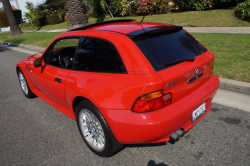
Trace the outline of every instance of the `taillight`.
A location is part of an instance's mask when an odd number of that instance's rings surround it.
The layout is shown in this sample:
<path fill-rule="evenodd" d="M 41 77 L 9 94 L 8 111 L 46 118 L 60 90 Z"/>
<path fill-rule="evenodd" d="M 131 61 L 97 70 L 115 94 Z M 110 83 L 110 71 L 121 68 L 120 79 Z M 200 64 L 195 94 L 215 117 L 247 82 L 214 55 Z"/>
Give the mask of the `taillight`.
<path fill-rule="evenodd" d="M 213 65 L 210 70 L 210 73 L 208 74 L 212 75 L 213 73 Z"/>
<path fill-rule="evenodd" d="M 158 92 L 154 92 L 139 96 L 134 103 L 132 109 L 132 111 L 136 112 L 140 112 L 141 113 L 154 111 L 161 108 L 166 106 L 172 103 L 172 97 L 171 93 L 163 94 L 163 92 L 161 91 L 156 91 Z"/>

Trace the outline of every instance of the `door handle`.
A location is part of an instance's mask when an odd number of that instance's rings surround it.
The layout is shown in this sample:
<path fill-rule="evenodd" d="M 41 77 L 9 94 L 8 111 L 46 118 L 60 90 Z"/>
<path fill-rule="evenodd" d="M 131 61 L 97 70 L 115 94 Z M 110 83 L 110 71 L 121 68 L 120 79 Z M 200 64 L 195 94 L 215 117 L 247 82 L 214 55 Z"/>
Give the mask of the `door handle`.
<path fill-rule="evenodd" d="M 56 78 L 53 80 L 59 83 L 62 83 L 62 79 Z"/>

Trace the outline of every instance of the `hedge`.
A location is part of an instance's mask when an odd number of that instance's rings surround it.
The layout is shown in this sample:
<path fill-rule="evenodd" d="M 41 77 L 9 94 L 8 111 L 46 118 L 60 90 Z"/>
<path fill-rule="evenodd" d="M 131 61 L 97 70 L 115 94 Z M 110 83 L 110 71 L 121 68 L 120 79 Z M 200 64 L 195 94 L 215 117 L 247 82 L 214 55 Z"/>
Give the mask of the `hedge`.
<path fill-rule="evenodd" d="M 50 25 L 55 24 L 61 23 L 61 21 L 59 15 L 55 14 L 53 15 L 46 16 L 47 20 L 47 21 Z"/>
<path fill-rule="evenodd" d="M 0 11 L 0 28 L 3 27 L 8 27 L 10 26 L 6 15 L 5 11 Z M 13 10 L 14 16 L 16 18 L 17 24 L 20 24 L 22 21 L 22 14 L 21 10 Z"/>
<path fill-rule="evenodd" d="M 44 17 L 40 18 L 34 18 L 33 23 L 34 25 L 38 27 L 46 25 L 46 18 Z"/>

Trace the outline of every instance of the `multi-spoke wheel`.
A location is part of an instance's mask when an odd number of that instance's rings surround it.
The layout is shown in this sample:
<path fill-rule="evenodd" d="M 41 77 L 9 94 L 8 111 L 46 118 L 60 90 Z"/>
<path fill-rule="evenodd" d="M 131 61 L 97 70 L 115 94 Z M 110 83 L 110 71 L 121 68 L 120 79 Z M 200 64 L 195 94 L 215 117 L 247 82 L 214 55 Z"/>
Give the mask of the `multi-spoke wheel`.
<path fill-rule="evenodd" d="M 80 112 L 79 117 L 79 124 L 83 135 L 86 140 L 91 147 L 97 151 L 101 151 L 104 149 L 105 145 L 105 137 L 103 129 L 99 121 L 96 117 L 90 110 L 86 109 L 82 109 Z"/>
<path fill-rule="evenodd" d="M 117 141 L 107 123 L 102 115 L 98 109 L 91 102 L 87 101 L 83 101 L 76 107 L 76 111 L 78 127 L 83 138 L 89 148 L 95 153 L 100 156 L 105 157 L 110 156 L 120 149 L 122 147 L 120 143 Z"/>
<path fill-rule="evenodd" d="M 18 69 L 18 76 L 20 85 L 22 90 L 24 94 L 27 98 L 33 98 L 37 96 L 31 91 L 31 90 L 28 84 L 22 71 L 20 70 L 22 69 Z"/>

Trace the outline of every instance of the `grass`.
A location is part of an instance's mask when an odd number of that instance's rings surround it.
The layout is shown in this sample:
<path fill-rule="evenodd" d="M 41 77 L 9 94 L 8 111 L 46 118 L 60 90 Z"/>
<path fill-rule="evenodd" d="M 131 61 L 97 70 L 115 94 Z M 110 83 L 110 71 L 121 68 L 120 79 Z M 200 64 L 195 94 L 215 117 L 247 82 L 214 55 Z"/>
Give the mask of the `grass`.
<path fill-rule="evenodd" d="M 51 42 L 53 38 L 62 33 L 58 32 L 49 32 L 51 33 L 45 32 L 34 32 L 32 33 L 24 33 L 20 35 L 16 36 L 10 36 L 10 33 L 0 33 L 0 41 L 12 42 L 14 43 L 28 45 L 43 47 L 47 47 L 50 42 Z"/>
<path fill-rule="evenodd" d="M 250 34 L 219 34 L 213 33 L 215 34 L 201 33 L 192 33 L 195 37 L 207 47 L 215 56 L 216 57 L 214 65 L 214 74 L 217 76 L 246 82 L 250 82 L 250 51 L 249 53 L 250 47 Z"/>
<path fill-rule="evenodd" d="M 167 14 L 160 14 L 148 16 L 145 17 L 144 21 L 147 22 L 155 22 L 168 23 L 182 26 L 193 27 L 235 27 L 250 26 L 250 22 L 243 21 L 238 18 L 234 16 L 234 10 L 230 9 L 222 9 L 218 10 L 198 11 L 192 11 L 182 12 Z M 105 17 L 100 17 L 96 18 L 90 17 L 88 20 L 89 23 L 92 23 L 106 20 L 117 19 L 134 19 L 141 22 L 142 16 L 124 17 L 120 17 L 112 18 L 108 16 Z M 46 25 L 40 28 L 41 31 L 42 30 L 68 29 L 68 27 L 67 23 L 59 23 L 61 24 L 51 25 Z M 30 26 L 32 27 L 28 27 L 22 28 L 23 31 L 28 30 L 35 30 L 40 29 L 37 27 Z"/>
<path fill-rule="evenodd" d="M 212 34 L 204 33 L 192 33 L 195 37 L 205 45 L 211 52 L 215 54 L 216 59 L 214 65 L 214 74 L 220 77 L 222 77 L 237 80 L 246 82 L 250 82 L 250 56 L 249 52 L 250 48 L 250 34 L 220 34 L 216 33 Z M 24 33 L 21 35 L 13 37 L 10 36 L 10 33 L 0 33 L 0 41 L 7 41 L 16 43 L 20 44 L 21 43 L 26 45 L 30 45 L 42 47 L 47 47 L 51 40 L 60 33 L 58 32 L 49 33 L 47 32 L 37 32 L 35 33 Z"/>
<path fill-rule="evenodd" d="M 64 29 L 68 29 L 68 23 L 66 22 L 62 23 L 61 23 L 53 25 L 47 25 L 40 27 L 32 26 L 21 28 L 23 31 L 29 31 L 44 30 L 49 30 Z"/>

